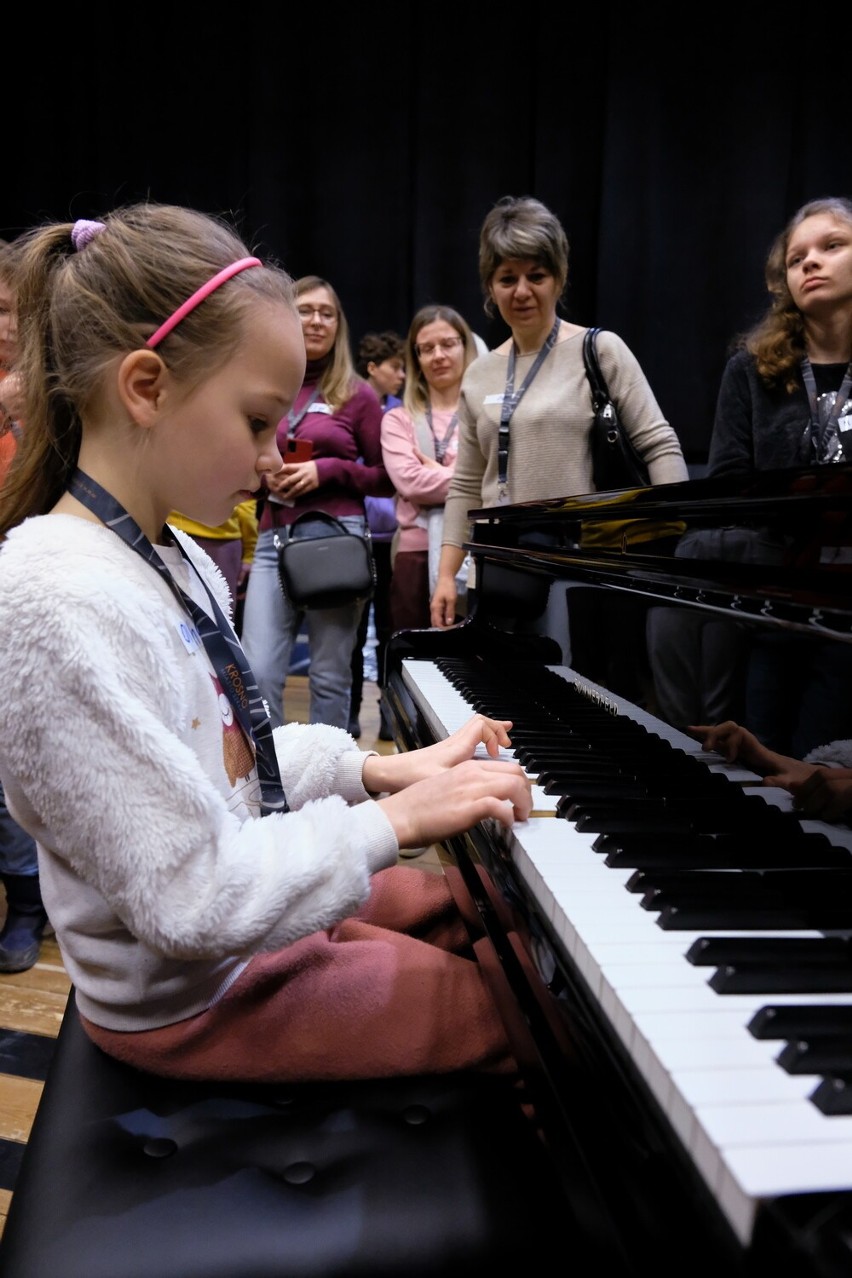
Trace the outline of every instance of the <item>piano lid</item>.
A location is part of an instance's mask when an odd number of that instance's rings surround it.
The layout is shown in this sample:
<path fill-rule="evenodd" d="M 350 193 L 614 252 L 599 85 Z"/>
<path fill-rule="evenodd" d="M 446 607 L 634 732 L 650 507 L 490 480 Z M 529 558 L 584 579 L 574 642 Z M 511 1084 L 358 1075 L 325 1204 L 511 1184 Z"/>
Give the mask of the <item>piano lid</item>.
<path fill-rule="evenodd" d="M 759 472 L 744 479 L 722 477 L 472 510 L 469 548 L 477 561 L 481 584 L 488 590 L 498 575 L 487 564 L 510 564 L 517 570 L 552 579 L 563 578 L 645 597 L 650 602 L 676 603 L 852 642 L 852 464 Z"/>

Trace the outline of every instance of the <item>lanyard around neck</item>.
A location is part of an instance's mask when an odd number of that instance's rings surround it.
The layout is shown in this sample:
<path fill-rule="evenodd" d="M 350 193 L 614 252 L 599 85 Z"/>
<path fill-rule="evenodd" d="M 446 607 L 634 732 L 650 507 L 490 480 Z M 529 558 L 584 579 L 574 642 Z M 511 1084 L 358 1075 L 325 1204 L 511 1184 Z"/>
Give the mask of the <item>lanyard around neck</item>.
<path fill-rule="evenodd" d="M 68 492 L 101 519 L 105 525 L 148 562 L 162 577 L 183 609 L 192 620 L 218 679 L 230 702 L 245 736 L 254 746 L 262 799 L 262 814 L 290 811 L 281 782 L 269 718 L 257 685 L 238 640 L 211 592 L 200 576 L 211 605 L 212 617 L 181 589 L 156 551 L 134 520 L 115 498 L 78 468 L 68 486 Z M 184 549 L 165 527 L 164 535 L 170 542 L 174 540 L 187 563 L 193 566 Z"/>
<path fill-rule="evenodd" d="M 431 404 L 427 404 L 425 415 L 433 440 L 436 460 L 443 465 L 447 449 L 458 424 L 458 410 L 454 412 L 441 440 L 438 440 L 434 430 Z"/>
<path fill-rule="evenodd" d="M 292 436 L 296 427 L 307 414 L 314 403 L 317 399 L 320 393 L 320 388 L 318 383 L 306 401 L 297 412 L 293 409 L 289 410 L 287 418 L 288 424 L 288 437 Z"/>
<path fill-rule="evenodd" d="M 805 356 L 801 362 L 801 371 L 809 402 L 810 418 L 808 430 L 815 451 L 819 460 L 830 460 L 832 452 L 836 454 L 836 460 L 842 460 L 844 454 L 839 442 L 839 419 L 852 387 L 852 361 L 848 364 L 841 384 L 836 394 L 833 406 L 824 422 L 820 422 L 817 387 L 810 360 Z"/>
<path fill-rule="evenodd" d="M 513 339 L 509 357 L 506 382 L 502 403 L 498 440 L 498 481 L 501 494 L 506 494 L 509 450 L 509 428 L 512 417 L 523 396 L 538 373 L 543 363 L 555 345 L 561 323 L 557 317 L 545 343 L 539 351 L 520 388 L 516 391 L 514 386 L 517 348 Z"/>

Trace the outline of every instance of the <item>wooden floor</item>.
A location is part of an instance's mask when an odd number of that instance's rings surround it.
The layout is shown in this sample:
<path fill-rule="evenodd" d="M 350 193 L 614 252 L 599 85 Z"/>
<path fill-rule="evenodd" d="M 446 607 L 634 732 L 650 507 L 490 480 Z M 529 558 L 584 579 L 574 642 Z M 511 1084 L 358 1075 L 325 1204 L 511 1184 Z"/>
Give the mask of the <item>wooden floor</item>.
<path fill-rule="evenodd" d="M 27 972 L 11 975 L 0 974 L 0 1235 L 3 1229 L 21 1159 L 30 1131 L 68 996 L 70 985 L 54 938 L 44 939 L 37 964 Z M 378 689 L 374 682 L 365 681 L 360 721 L 362 729 L 359 746 L 386 754 L 395 751 L 394 743 L 379 741 Z M 307 677 L 290 676 L 285 692 L 285 710 L 289 720 L 307 721 Z M 442 872 L 436 849 L 428 849 L 413 859 L 407 858 L 404 863 Z M 5 902 L 0 889 L 0 919 L 5 913 Z"/>

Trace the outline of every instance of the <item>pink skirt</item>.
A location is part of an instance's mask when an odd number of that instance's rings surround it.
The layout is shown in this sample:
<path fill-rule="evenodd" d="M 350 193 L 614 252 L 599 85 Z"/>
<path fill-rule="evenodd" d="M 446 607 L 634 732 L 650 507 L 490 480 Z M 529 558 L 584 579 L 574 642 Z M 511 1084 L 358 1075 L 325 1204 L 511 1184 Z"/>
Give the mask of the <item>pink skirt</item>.
<path fill-rule="evenodd" d="M 517 1071 L 501 1021 L 470 947 L 470 939 L 443 876 L 413 867 L 392 867 L 373 876 L 371 895 L 361 912 L 326 931 L 315 933 L 279 951 L 257 955 L 221 1000 L 199 1015 L 149 1031 L 119 1033 L 82 1020 L 91 1040 L 113 1057 L 158 1075 L 196 1080 L 305 1081 L 388 1077 L 469 1069 L 506 1073 Z"/>

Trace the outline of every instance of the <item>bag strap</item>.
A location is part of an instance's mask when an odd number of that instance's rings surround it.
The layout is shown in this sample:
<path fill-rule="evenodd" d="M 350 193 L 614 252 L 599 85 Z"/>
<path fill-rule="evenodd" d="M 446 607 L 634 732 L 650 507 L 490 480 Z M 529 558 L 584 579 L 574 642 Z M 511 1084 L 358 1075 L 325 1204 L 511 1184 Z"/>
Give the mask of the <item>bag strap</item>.
<path fill-rule="evenodd" d="M 352 533 L 337 517 L 321 509 L 306 510 L 290 522 L 290 539 L 301 539 L 305 532 L 311 525 L 324 527 L 328 533 L 350 536 L 357 535 Z M 319 532 L 313 535 L 321 535 Z"/>
<path fill-rule="evenodd" d="M 593 405 L 596 412 L 600 411 L 607 402 L 611 402 L 611 398 L 599 364 L 596 345 L 596 336 L 601 330 L 598 326 L 586 330 L 583 342 L 583 355 L 586 373 L 592 392 Z"/>

